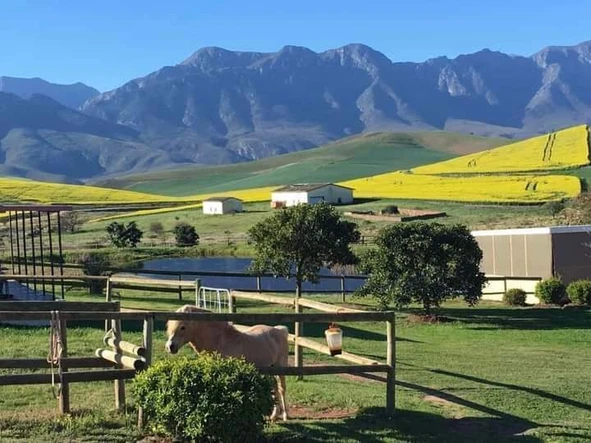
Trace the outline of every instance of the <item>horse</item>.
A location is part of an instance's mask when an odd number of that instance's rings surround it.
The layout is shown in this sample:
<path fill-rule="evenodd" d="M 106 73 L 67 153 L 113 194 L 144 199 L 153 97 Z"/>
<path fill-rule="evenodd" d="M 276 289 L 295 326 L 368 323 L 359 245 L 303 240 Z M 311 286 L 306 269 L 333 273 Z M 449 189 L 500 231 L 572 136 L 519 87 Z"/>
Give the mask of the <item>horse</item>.
<path fill-rule="evenodd" d="M 167 325 L 167 335 L 168 339 L 165 346 L 167 352 L 175 355 L 184 344 L 189 343 L 196 353 L 203 351 L 217 352 L 223 357 L 241 357 L 258 367 L 279 366 L 288 366 L 289 347 L 288 342 L 288 329 L 284 326 L 255 325 L 242 332 L 237 329 L 229 322 L 208 322 L 168 320 Z M 280 408 L 283 420 L 287 420 L 287 409 L 285 397 L 286 388 L 285 375 L 275 376 L 274 396 L 275 404 L 270 420 L 275 420 Z M 207 313 L 211 311 L 191 305 L 185 305 L 175 311 L 185 313 Z"/>

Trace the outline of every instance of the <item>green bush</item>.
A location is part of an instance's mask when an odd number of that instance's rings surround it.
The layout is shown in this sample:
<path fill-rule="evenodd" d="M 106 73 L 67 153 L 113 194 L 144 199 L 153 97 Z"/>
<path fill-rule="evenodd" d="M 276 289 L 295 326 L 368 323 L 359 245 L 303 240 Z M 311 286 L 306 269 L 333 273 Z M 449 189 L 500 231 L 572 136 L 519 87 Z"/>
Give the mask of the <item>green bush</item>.
<path fill-rule="evenodd" d="M 553 277 L 548 279 L 540 281 L 536 286 L 535 291 L 535 295 L 539 298 L 541 303 L 550 304 L 559 304 L 563 303 L 566 298 L 566 288 L 562 280 L 558 278 Z"/>
<path fill-rule="evenodd" d="M 574 281 L 569 284 L 566 289 L 568 298 L 573 304 L 582 305 L 591 305 L 591 280 L 577 280 L 579 281 Z"/>
<path fill-rule="evenodd" d="M 159 361 L 135 378 L 132 389 L 138 404 L 143 407 L 149 425 L 153 431 L 166 434 L 182 440 L 227 442 L 242 441 L 259 441 L 267 418 L 273 407 L 272 389 L 273 385 L 272 378 L 259 373 L 254 366 L 241 359 L 223 358 L 215 354 L 201 354 L 198 358 L 178 358 Z"/>
<path fill-rule="evenodd" d="M 526 299 L 527 295 L 525 291 L 519 288 L 514 288 L 507 290 L 503 297 L 504 303 L 511 306 L 525 306 Z"/>

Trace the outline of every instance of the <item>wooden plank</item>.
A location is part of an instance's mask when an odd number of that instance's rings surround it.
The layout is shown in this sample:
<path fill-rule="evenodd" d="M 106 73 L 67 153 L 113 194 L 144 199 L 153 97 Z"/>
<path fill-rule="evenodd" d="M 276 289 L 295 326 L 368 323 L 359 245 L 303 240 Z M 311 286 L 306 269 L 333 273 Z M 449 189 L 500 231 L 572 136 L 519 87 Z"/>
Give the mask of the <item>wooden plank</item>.
<path fill-rule="evenodd" d="M 118 341 L 112 337 L 108 337 L 104 340 L 105 346 L 110 346 L 114 348 L 118 348 L 125 352 L 141 357 L 145 357 L 146 353 L 146 349 L 144 347 L 135 345 L 135 344 L 125 341 Z"/>
<path fill-rule="evenodd" d="M 263 301 L 271 303 L 292 306 L 294 305 L 294 301 L 293 297 L 285 297 L 277 296 L 266 294 L 253 292 L 239 291 L 233 290 L 230 292 L 233 297 L 251 300 Z"/>
<path fill-rule="evenodd" d="M 114 384 L 115 394 L 115 406 L 116 410 L 120 411 L 124 410 L 126 401 L 125 390 L 125 380 L 116 379 Z M 114 337 L 117 341 L 121 341 L 121 335 L 122 331 L 120 319 L 112 319 L 112 329 Z M 118 369 L 123 369 L 121 364 L 117 364 L 116 367 Z M 120 351 L 117 347 L 115 351 Z"/>
<path fill-rule="evenodd" d="M 153 339 L 153 335 L 154 323 L 153 317 L 149 316 L 144 319 L 143 328 L 143 345 L 146 350 L 145 361 L 147 369 L 152 363 Z M 146 426 L 144 409 L 140 406 L 138 409 L 138 428 L 141 430 Z"/>
<path fill-rule="evenodd" d="M 330 304 L 311 300 L 304 298 L 299 298 L 299 305 L 310 308 L 325 312 L 345 313 L 346 312 L 370 312 L 356 309 L 348 308 Z"/>
<path fill-rule="evenodd" d="M 111 381 L 117 379 L 131 379 L 136 375 L 136 371 L 132 369 L 114 370 L 84 371 L 63 373 L 63 377 L 70 383 L 98 381 Z M 0 386 L 17 385 L 52 384 L 52 374 L 11 374 L 9 375 L 0 375 Z M 60 384 L 61 380 L 59 374 L 55 374 L 55 382 Z"/>
<path fill-rule="evenodd" d="M 332 357 L 358 364 L 365 365 L 379 365 L 380 363 L 378 361 L 344 351 L 340 354 L 338 354 Z M 301 346 L 314 350 L 323 354 L 330 355 L 330 350 L 328 346 L 322 344 L 307 338 L 300 337 L 299 342 L 300 346 Z M 295 339 L 295 336 L 290 335 L 290 339 Z"/>
<path fill-rule="evenodd" d="M 238 323 L 282 324 L 299 321 L 313 323 L 342 322 L 352 322 L 387 321 L 391 315 L 391 311 L 336 313 L 303 313 L 299 314 L 291 313 L 187 313 L 163 311 L 157 311 L 111 312 L 102 311 L 98 312 L 60 312 L 60 317 L 67 320 L 86 321 L 109 319 L 143 320 L 148 315 L 153 316 L 155 321 L 179 320 L 194 321 L 228 321 Z M 52 316 L 49 311 L 12 312 L 7 311 L 0 311 L 0 320 L 48 320 Z"/>
<path fill-rule="evenodd" d="M 98 349 L 94 352 L 96 356 L 104 359 L 114 363 L 119 367 L 121 367 L 138 371 L 145 369 L 145 361 L 140 358 L 128 356 L 111 350 L 105 349 Z"/>
<path fill-rule="evenodd" d="M 383 363 L 379 365 L 325 365 L 321 366 L 291 367 L 261 367 L 257 369 L 262 373 L 272 375 L 287 375 L 291 376 L 298 375 L 313 375 L 336 374 L 346 373 L 351 374 L 368 373 L 387 372 L 389 367 Z"/>
<path fill-rule="evenodd" d="M 57 275 L 37 275 L 15 274 L 0 274 L 0 280 L 26 280 L 24 279 L 33 280 L 31 279 L 40 280 L 49 280 L 47 281 L 56 280 L 72 281 L 81 282 L 87 282 L 91 280 L 108 280 L 109 276 L 71 276 L 63 275 L 65 276 Z"/>
<path fill-rule="evenodd" d="M 62 363 L 61 358 L 67 358 L 68 354 L 67 347 L 67 324 L 66 320 L 59 319 L 59 338 L 61 342 L 61 353 L 58 360 L 58 369 L 61 382 L 58 401 L 59 401 L 59 410 L 61 414 L 66 414 L 70 412 L 70 406 L 69 383 L 65 377 L 64 379 L 64 374 L 67 374 L 68 370 Z"/>
<path fill-rule="evenodd" d="M 0 360 L 0 368 L 7 369 L 47 369 L 52 367 L 46 358 L 4 358 Z M 70 357 L 61 359 L 64 368 L 94 368 L 113 367 L 113 363 L 104 360 L 104 359 L 96 357 Z"/>
<path fill-rule="evenodd" d="M 120 290 L 122 289 L 131 290 L 144 291 L 164 293 L 174 293 L 178 294 L 180 288 L 148 286 L 129 284 L 117 284 L 116 288 Z M 193 291 L 195 288 L 186 287 L 182 287 L 181 290 L 184 291 Z"/>
<path fill-rule="evenodd" d="M 109 303 L 105 302 L 73 302 L 61 300 L 57 300 L 55 301 L 0 301 L 0 311 L 53 311 L 67 312 L 90 311 L 94 312 L 99 311 L 118 311 L 118 302 L 113 302 Z M 48 320 L 50 317 L 49 312 L 48 313 Z"/>
<path fill-rule="evenodd" d="M 138 277 L 129 277 L 111 276 L 111 283 L 116 285 L 119 287 L 120 284 L 135 285 L 145 285 L 143 286 L 151 285 L 158 286 L 171 287 L 176 288 L 177 292 L 179 287 L 194 289 L 195 287 L 195 281 L 183 280 L 177 280 L 157 279 Z"/>
<path fill-rule="evenodd" d="M 393 415 L 395 411 L 395 354 L 396 356 L 395 348 L 396 344 L 395 337 L 395 316 L 393 313 L 391 319 L 387 323 L 387 363 L 388 369 L 387 373 L 386 400 L 386 409 L 388 414 Z"/>

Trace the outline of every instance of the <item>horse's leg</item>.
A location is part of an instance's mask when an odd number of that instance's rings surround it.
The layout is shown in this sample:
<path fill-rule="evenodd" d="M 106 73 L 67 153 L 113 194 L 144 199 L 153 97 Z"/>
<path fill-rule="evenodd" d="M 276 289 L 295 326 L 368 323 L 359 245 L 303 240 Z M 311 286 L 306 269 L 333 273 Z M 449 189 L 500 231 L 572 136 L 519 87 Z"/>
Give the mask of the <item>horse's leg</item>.
<path fill-rule="evenodd" d="M 275 382 L 273 388 L 273 396 L 274 404 L 272 413 L 270 417 L 270 420 L 275 420 L 277 415 L 278 407 L 278 397 L 279 399 L 278 386 L 277 377 L 275 377 Z"/>
<path fill-rule="evenodd" d="M 286 390 L 285 376 L 282 375 L 277 377 L 278 379 L 277 385 L 278 387 L 277 389 L 279 396 L 280 403 L 282 411 L 282 415 L 283 421 L 286 421 L 288 416 L 285 396 Z"/>

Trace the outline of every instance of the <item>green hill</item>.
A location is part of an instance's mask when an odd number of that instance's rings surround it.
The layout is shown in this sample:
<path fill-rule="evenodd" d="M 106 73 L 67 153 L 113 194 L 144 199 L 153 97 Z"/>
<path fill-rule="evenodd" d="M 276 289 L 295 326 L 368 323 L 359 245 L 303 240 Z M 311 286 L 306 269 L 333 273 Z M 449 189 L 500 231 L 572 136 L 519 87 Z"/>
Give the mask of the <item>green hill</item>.
<path fill-rule="evenodd" d="M 182 196 L 270 186 L 298 182 L 336 182 L 374 175 L 418 166 L 445 160 L 461 155 L 477 152 L 508 143 L 506 139 L 478 137 L 469 135 L 443 132 L 415 132 L 411 133 L 375 133 L 347 138 L 321 147 L 273 157 L 252 162 L 213 167 L 194 167 L 123 177 L 97 183 L 97 185 L 120 188 L 163 195 Z"/>

